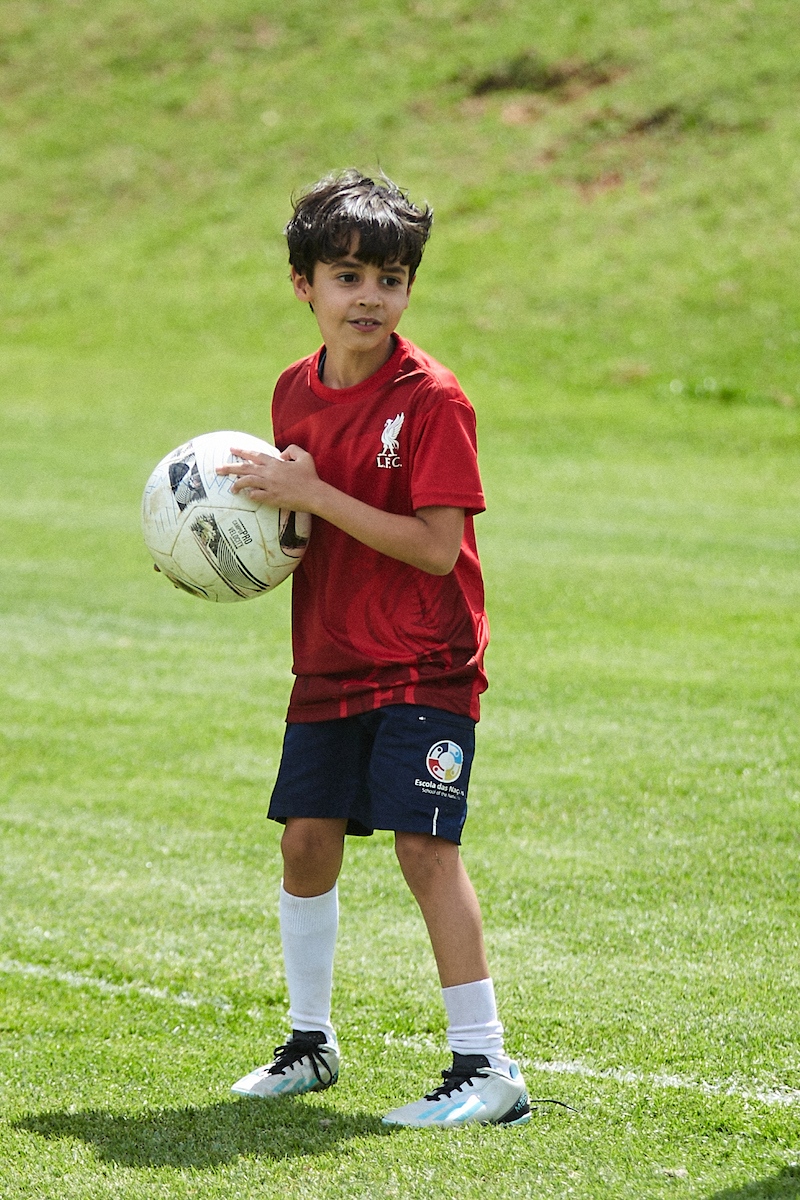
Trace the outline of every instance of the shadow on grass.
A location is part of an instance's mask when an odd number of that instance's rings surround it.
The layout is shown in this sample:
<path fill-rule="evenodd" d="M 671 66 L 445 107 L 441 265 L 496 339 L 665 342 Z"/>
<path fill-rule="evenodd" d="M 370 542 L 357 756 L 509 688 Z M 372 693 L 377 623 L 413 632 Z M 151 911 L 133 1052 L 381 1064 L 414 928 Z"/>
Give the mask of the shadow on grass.
<path fill-rule="evenodd" d="M 212 1167 L 244 1156 L 276 1160 L 322 1154 L 352 1137 L 391 1134 L 376 1116 L 365 1114 L 345 1115 L 319 1105 L 309 1106 L 294 1101 L 262 1103 L 229 1101 L 202 1107 L 154 1110 L 133 1115 L 119 1115 L 100 1110 L 77 1112 L 48 1112 L 17 1118 L 12 1125 L 49 1139 L 76 1139 L 94 1147 L 97 1158 L 124 1166 L 194 1168 Z"/>
<path fill-rule="evenodd" d="M 793 1200 L 800 1197 L 800 1166 L 788 1166 L 776 1175 L 766 1179 L 714 1193 L 708 1200 Z"/>

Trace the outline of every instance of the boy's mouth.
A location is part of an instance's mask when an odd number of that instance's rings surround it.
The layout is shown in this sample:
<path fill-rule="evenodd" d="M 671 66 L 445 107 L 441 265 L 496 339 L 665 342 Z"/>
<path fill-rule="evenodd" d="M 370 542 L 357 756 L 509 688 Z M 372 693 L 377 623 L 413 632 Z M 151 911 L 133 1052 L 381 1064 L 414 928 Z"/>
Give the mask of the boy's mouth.
<path fill-rule="evenodd" d="M 349 323 L 358 329 L 369 330 L 380 327 L 380 320 L 363 317 L 362 318 L 352 319 Z"/>

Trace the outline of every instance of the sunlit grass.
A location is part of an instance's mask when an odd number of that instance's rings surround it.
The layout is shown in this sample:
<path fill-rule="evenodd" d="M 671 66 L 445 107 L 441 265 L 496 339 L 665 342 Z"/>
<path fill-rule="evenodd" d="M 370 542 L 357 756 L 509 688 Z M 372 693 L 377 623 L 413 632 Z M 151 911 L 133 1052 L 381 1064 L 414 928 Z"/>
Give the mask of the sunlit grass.
<path fill-rule="evenodd" d="M 798 1069 L 794 1013 L 797 982 L 798 431 L 795 50 L 783 3 L 476 5 L 269 6 L 211 0 L 184 13 L 157 0 L 135 7 L 105 2 L 49 7 L 4 5 L 1 333 L 2 461 L 8 486 L 0 559 L 3 868 L 0 886 L 0 1195 L 12 1197 L 402 1197 L 685 1197 L 748 1200 L 796 1196 Z M 239 427 L 269 437 L 268 400 L 278 370 L 316 345 L 314 320 L 290 298 L 281 233 L 292 189 L 347 162 L 383 167 L 436 207 L 437 225 L 402 329 L 456 370 L 477 408 L 489 511 L 477 521 L 494 637 L 464 853 L 484 906 L 489 950 L 510 1046 L 524 1064 L 533 1096 L 567 1101 L 578 1113 L 542 1105 L 527 1129 L 385 1135 L 379 1114 L 433 1084 L 445 1062 L 444 1017 L 427 939 L 385 834 L 347 847 L 335 1009 L 346 1065 L 336 1091 L 275 1109 L 232 1102 L 227 1086 L 283 1038 L 287 1003 L 277 933 L 278 832 L 264 821 L 289 687 L 288 588 L 258 602 L 217 608 L 176 593 L 152 573 L 138 530 L 140 492 L 155 461 L 194 432 Z M 611 64 L 601 85 L 474 92 L 476 80 L 506 69 L 533 46 L 551 71 L 599 61 Z"/>

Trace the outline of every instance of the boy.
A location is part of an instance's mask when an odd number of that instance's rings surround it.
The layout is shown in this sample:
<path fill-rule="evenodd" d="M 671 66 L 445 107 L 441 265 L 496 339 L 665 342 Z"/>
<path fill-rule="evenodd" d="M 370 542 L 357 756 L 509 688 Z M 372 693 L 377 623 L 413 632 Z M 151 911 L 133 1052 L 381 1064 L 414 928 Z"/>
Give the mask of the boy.
<path fill-rule="evenodd" d="M 459 855 L 480 693 L 486 685 L 482 661 L 488 633 L 472 517 L 484 508 L 476 457 L 474 412 L 452 374 L 394 332 L 405 309 L 431 226 L 432 212 L 415 207 L 391 181 L 349 171 L 322 180 L 299 198 L 286 230 L 294 293 L 315 315 L 324 343 L 319 352 L 287 368 L 275 387 L 272 425 L 281 460 L 235 449 L 244 462 L 221 468 L 257 501 L 314 514 L 309 550 L 293 576 L 292 625 L 295 675 L 282 757 L 268 816 L 284 824 L 279 918 L 290 1001 L 291 1035 L 272 1061 L 233 1084 L 235 1094 L 268 1099 L 324 1089 L 338 1079 L 339 1050 L 331 1019 L 332 970 L 338 921 L 337 882 L 346 834 L 369 835 L 375 828 L 394 830 L 397 859 L 427 925 L 443 991 L 453 1065 L 429 1095 L 386 1114 L 385 1124 L 427 1127 L 477 1122 L 522 1124 L 531 1117 L 520 1069 L 506 1056 L 485 954 L 478 902 Z"/>

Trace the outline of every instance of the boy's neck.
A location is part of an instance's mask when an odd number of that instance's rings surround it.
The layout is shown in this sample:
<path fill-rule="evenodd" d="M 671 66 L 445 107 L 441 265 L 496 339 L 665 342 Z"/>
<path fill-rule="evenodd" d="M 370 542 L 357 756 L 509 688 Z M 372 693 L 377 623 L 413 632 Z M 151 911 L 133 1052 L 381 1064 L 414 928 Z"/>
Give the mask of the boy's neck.
<path fill-rule="evenodd" d="M 343 349 L 337 351 L 326 346 L 321 373 L 321 382 L 327 387 L 338 390 L 359 385 L 378 372 L 393 354 L 397 342 L 393 333 L 383 345 L 367 354 L 355 354 Z"/>

